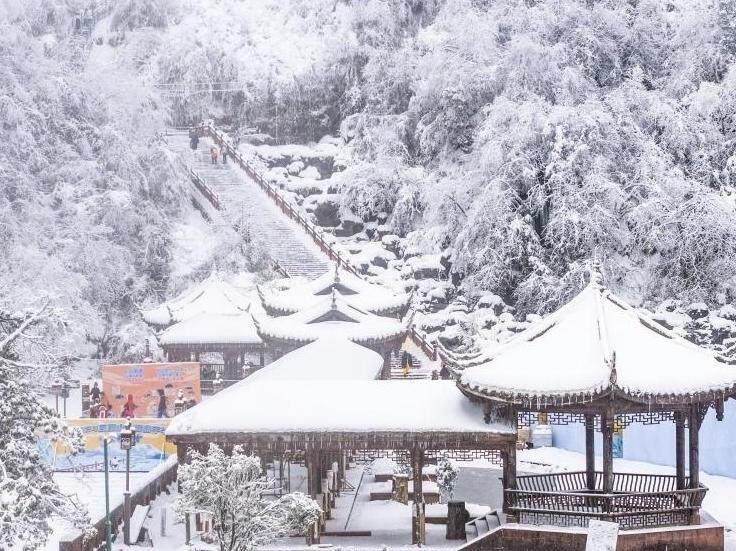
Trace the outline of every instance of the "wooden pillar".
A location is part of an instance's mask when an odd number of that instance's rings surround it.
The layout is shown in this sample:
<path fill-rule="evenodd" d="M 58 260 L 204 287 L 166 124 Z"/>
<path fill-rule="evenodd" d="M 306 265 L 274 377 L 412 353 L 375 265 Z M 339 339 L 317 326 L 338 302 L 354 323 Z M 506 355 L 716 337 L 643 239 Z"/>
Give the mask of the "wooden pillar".
<path fill-rule="evenodd" d="M 699 436 L 700 420 L 699 407 L 696 405 L 692 405 L 690 411 L 688 422 L 689 438 L 689 466 L 690 488 L 699 488 Z"/>
<path fill-rule="evenodd" d="M 685 489 L 685 414 L 682 412 L 674 412 L 675 419 L 676 457 L 676 481 L 677 489 Z"/>
<path fill-rule="evenodd" d="M 418 448 L 414 448 L 411 453 L 413 481 L 413 491 L 412 495 L 413 503 L 412 528 L 412 544 L 422 544 L 426 543 L 425 523 L 425 507 L 422 480 L 422 474 L 424 463 L 424 453 L 422 449 Z"/>
<path fill-rule="evenodd" d="M 585 414 L 585 439 L 586 461 L 586 487 L 588 491 L 595 491 L 596 487 L 595 474 L 595 415 L 591 414 Z"/>
<path fill-rule="evenodd" d="M 305 459 L 307 474 L 307 490 L 310 497 L 316 499 L 321 488 L 321 480 L 319 476 L 319 467 L 318 469 L 319 455 L 317 451 L 307 451 L 305 455 Z"/>
<path fill-rule="evenodd" d="M 603 439 L 603 493 L 611 493 L 613 490 L 613 431 L 614 417 L 608 412 L 601 414 L 601 428 Z"/>
<path fill-rule="evenodd" d="M 514 503 L 512 495 L 509 491 L 517 490 L 516 448 L 515 442 L 506 448 L 502 453 L 503 465 L 502 482 L 504 494 L 503 499 L 503 512 L 506 513 L 508 522 L 515 522 L 519 519 L 516 519 L 510 508 Z"/>

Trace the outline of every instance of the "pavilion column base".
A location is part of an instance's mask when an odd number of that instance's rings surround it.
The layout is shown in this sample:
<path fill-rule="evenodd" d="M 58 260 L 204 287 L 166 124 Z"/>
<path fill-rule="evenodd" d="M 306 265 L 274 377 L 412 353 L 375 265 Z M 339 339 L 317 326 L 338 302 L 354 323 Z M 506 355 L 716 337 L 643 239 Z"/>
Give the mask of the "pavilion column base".
<path fill-rule="evenodd" d="M 425 502 L 414 502 L 412 506 L 412 545 L 422 544 L 426 544 L 426 523 Z"/>

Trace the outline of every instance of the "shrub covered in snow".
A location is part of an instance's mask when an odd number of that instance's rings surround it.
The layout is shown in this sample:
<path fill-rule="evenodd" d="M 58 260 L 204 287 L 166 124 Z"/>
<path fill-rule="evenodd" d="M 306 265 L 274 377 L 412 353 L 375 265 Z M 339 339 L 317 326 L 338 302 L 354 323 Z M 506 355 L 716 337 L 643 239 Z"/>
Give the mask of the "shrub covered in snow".
<path fill-rule="evenodd" d="M 210 444 L 207 454 L 201 454 L 195 450 L 190 451 L 189 463 L 180 466 L 178 478 L 181 490 L 176 506 L 179 513 L 195 512 L 208 513 L 212 518 L 214 531 L 221 551 L 249 551 L 270 543 L 281 537 L 305 533 L 319 519 L 320 509 L 316 502 L 303 494 L 297 493 L 288 494 L 277 499 L 268 499 L 266 493 L 274 489 L 276 483 L 263 475 L 260 458 L 245 454 L 241 446 L 234 446 L 231 454 L 227 454 L 215 444 Z"/>

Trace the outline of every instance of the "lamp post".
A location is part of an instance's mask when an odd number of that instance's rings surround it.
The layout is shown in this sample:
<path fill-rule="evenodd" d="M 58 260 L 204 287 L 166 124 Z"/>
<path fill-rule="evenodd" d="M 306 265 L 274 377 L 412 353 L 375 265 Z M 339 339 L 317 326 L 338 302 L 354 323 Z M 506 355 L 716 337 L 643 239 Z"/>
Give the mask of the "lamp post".
<path fill-rule="evenodd" d="M 124 496 L 124 541 L 126 545 L 130 545 L 130 518 L 131 516 L 129 479 L 130 469 L 130 452 L 136 443 L 135 439 L 136 431 L 135 427 L 131 425 L 131 421 L 128 417 L 126 425 L 120 432 L 120 448 L 126 452 L 126 484 Z"/>
<path fill-rule="evenodd" d="M 103 440 L 104 458 L 105 489 L 105 498 L 106 514 L 105 518 L 106 540 L 106 551 L 112 551 L 112 535 L 110 513 L 109 490 L 109 474 L 108 451 L 109 437 L 106 435 Z"/>
<path fill-rule="evenodd" d="M 178 415 L 186 410 L 186 404 L 184 399 L 184 395 L 183 391 L 179 388 L 177 395 L 177 397 L 174 403 L 174 416 Z"/>

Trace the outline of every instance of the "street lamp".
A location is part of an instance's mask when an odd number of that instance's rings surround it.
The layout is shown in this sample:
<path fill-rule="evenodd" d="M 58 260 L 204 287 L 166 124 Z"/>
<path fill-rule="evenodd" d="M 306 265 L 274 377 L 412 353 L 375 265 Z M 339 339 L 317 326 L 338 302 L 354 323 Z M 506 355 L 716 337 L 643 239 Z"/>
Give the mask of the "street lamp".
<path fill-rule="evenodd" d="M 108 451 L 109 437 L 106 435 L 103 440 L 104 458 L 105 489 L 105 499 L 106 513 L 105 518 L 106 540 L 106 551 L 112 551 L 112 537 L 109 494 L 109 472 Z"/>
<path fill-rule="evenodd" d="M 131 425 L 131 421 L 128 417 L 125 427 L 121 431 L 119 437 L 121 449 L 126 452 L 126 483 L 124 497 L 124 541 L 126 545 L 130 545 L 130 518 L 131 514 L 130 505 L 130 490 L 129 485 L 130 463 L 130 452 L 136 443 L 136 431 L 135 427 Z"/>
<path fill-rule="evenodd" d="M 184 399 L 184 395 L 183 391 L 179 388 L 177 395 L 177 397 L 174 403 L 174 416 L 178 415 L 186 410 L 186 403 Z"/>

